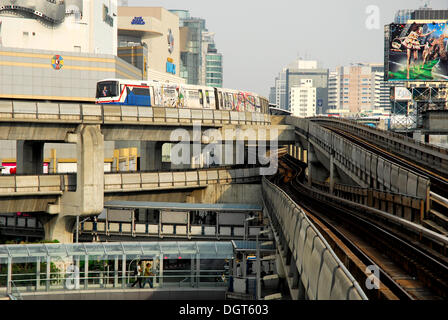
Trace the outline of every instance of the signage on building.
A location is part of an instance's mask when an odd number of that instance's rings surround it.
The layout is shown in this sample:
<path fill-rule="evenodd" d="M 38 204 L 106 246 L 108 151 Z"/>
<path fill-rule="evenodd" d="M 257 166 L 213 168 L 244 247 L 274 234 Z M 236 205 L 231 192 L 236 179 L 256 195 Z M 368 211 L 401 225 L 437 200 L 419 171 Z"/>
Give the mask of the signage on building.
<path fill-rule="evenodd" d="M 64 63 L 63 57 L 59 55 L 54 55 L 51 61 L 51 63 L 52 67 L 56 70 L 60 70 L 63 67 Z"/>
<path fill-rule="evenodd" d="M 174 64 L 172 59 L 170 58 L 167 59 L 166 68 L 166 72 L 174 74 L 176 74 L 176 65 Z"/>
<path fill-rule="evenodd" d="M 170 54 L 174 51 L 174 37 L 172 33 L 172 31 L 170 28 L 169 31 L 167 38 L 168 42 L 168 50 Z"/>
<path fill-rule="evenodd" d="M 133 25 L 145 25 L 145 21 L 144 21 L 143 17 L 134 17 L 131 23 Z"/>
<path fill-rule="evenodd" d="M 317 105 L 318 107 L 322 107 L 323 105 L 323 100 L 322 99 L 318 99 L 317 101 Z"/>
<path fill-rule="evenodd" d="M 113 18 L 110 14 L 109 16 L 109 8 L 105 5 L 103 5 L 103 21 L 105 22 L 112 27 L 113 27 Z"/>

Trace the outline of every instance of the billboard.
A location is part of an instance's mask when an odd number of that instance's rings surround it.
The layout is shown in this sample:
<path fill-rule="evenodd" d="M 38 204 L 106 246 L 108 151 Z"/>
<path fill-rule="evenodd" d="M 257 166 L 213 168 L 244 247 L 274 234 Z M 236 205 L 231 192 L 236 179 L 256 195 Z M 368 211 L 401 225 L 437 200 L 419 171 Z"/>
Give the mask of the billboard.
<path fill-rule="evenodd" d="M 410 81 L 448 81 L 448 57 L 447 53 L 448 39 L 448 22 L 440 23 L 414 23 L 404 24 L 391 24 L 385 27 L 385 76 L 386 80 Z"/>

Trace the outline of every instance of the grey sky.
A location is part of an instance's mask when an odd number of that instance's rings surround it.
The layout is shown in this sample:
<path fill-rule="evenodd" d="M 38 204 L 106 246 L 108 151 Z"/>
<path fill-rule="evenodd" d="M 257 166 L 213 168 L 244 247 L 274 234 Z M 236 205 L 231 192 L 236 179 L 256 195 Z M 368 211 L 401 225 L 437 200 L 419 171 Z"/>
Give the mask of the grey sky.
<path fill-rule="evenodd" d="M 215 40 L 218 49 L 224 55 L 224 87 L 250 90 L 267 96 L 276 76 L 281 69 L 299 56 L 319 61 L 320 66 L 330 68 L 355 62 L 383 62 L 383 26 L 392 22 L 396 11 L 400 9 L 420 7 L 425 1 L 419 0 L 294 0 L 227 0 L 223 1 L 209 0 L 129 0 L 129 6 L 159 6 L 169 9 L 189 9 L 192 16 L 206 19 L 206 25 L 209 30 L 216 33 Z M 366 26 L 367 15 L 366 10 L 371 4 L 379 7 L 380 21 L 380 29 L 369 30 Z M 432 0 L 429 5 L 435 9 L 448 9 L 448 0 Z"/>

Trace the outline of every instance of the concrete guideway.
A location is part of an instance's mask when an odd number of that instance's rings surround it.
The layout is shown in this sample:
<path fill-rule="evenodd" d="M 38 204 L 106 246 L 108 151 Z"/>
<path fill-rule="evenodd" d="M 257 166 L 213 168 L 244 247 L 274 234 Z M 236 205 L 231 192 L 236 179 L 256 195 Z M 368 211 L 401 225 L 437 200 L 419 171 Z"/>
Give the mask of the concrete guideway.
<path fill-rule="evenodd" d="M 219 126 L 227 124 L 244 125 L 271 125 L 271 115 L 252 112 L 242 112 L 223 110 L 164 108 L 156 107 L 119 106 L 113 105 L 87 104 L 65 103 L 52 103 L 4 100 L 0 102 L 0 122 L 17 122 L 66 123 L 109 124 L 154 125 L 154 124 L 175 125 L 183 124 L 186 125 L 196 122 L 200 122 L 205 125 L 214 126 Z"/>
<path fill-rule="evenodd" d="M 345 184 L 351 185 L 355 184 L 360 186 L 398 193 L 427 200 L 430 184 L 429 179 L 415 172 L 397 165 L 392 162 L 381 157 L 356 145 L 350 141 L 334 133 L 307 119 L 302 119 L 289 117 L 286 122 L 294 125 L 297 129 L 296 133 L 299 137 L 299 143 L 303 149 L 308 150 L 311 179 L 323 181 L 326 177 L 330 176 L 330 186 L 341 181 Z"/>
<path fill-rule="evenodd" d="M 323 124 L 328 123 L 337 128 L 341 128 L 375 143 L 395 153 L 406 157 L 416 162 L 440 172 L 448 174 L 448 149 L 443 148 L 416 140 L 403 135 L 358 124 L 356 122 L 344 119 L 316 118 L 310 118 L 309 120 L 314 122 Z"/>
<path fill-rule="evenodd" d="M 145 172 L 133 173 L 125 172 L 104 174 L 104 193 L 131 192 L 140 191 L 173 190 L 187 188 L 201 188 L 213 184 L 249 183 L 260 181 L 260 177 L 259 168 L 223 169 L 211 169 L 162 172 Z M 50 196 L 60 196 L 65 192 L 72 192 L 76 190 L 75 174 L 71 175 L 66 174 L 64 175 L 24 175 L 0 176 L 0 198 L 7 198 L 10 200 L 15 197 Z M 14 209 L 6 212 L 17 212 Z M 26 209 L 21 211 L 29 212 Z"/>
<path fill-rule="evenodd" d="M 79 175 L 36 175 L 32 176 L 0 176 L 0 211 L 5 213 L 26 212 L 45 212 L 49 214 L 41 216 L 47 239 L 57 239 L 63 242 L 71 242 L 74 222 L 76 215 L 87 216 L 102 213 L 104 200 L 98 201 L 93 198 L 85 197 L 81 199 L 82 193 L 78 193 L 79 188 L 75 181 Z M 95 192 L 101 192 L 101 196 L 97 194 L 96 196 L 103 199 L 106 195 L 116 197 L 121 194 L 134 193 L 151 193 L 164 190 L 169 192 L 179 190 L 205 188 L 211 185 L 240 184 L 260 182 L 260 168 L 230 169 L 218 169 L 195 170 L 168 172 L 113 173 L 104 174 L 104 183 L 88 186 Z M 53 232 L 59 230 L 57 234 Z M 99 185 L 103 186 L 102 190 Z"/>
<path fill-rule="evenodd" d="M 283 191 L 271 183 L 267 179 L 263 179 L 262 188 L 266 211 L 270 219 L 279 250 L 279 254 L 284 266 L 292 298 L 299 299 L 307 298 L 311 300 L 367 300 L 367 297 L 358 283 L 337 256 L 325 239 L 297 204 Z"/>

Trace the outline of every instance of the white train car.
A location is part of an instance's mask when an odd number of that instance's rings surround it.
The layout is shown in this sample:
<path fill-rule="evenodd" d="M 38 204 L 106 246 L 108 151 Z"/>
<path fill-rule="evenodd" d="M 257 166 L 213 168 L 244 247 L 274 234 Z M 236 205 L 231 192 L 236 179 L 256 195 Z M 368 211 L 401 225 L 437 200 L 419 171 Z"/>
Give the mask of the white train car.
<path fill-rule="evenodd" d="M 152 81 L 147 81 L 112 79 L 105 79 L 97 83 L 96 100 L 96 104 L 107 104 L 139 106 L 177 108 L 211 109 L 237 111 L 262 112 L 266 112 L 266 99 L 254 93 L 237 90 L 185 84 L 163 83 Z"/>

